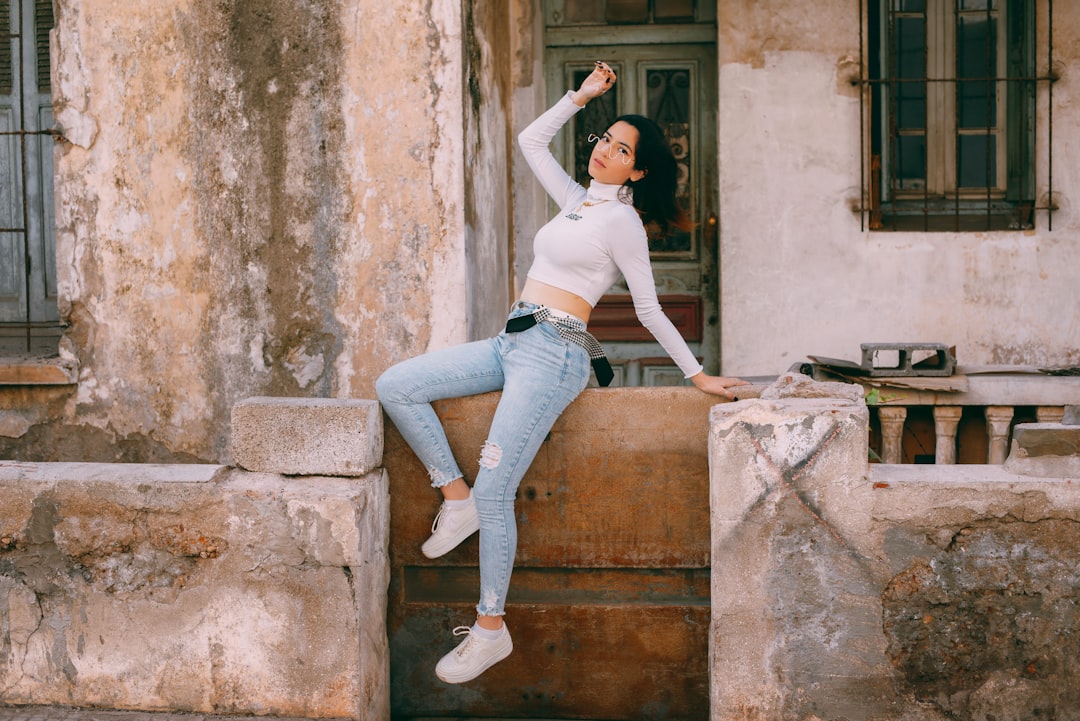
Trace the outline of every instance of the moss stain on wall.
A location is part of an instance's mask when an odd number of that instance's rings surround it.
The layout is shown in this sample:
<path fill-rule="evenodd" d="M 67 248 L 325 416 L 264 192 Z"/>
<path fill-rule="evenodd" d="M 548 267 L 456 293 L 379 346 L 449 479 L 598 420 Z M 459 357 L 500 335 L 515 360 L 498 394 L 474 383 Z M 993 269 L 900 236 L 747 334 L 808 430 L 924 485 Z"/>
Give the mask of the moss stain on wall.
<path fill-rule="evenodd" d="M 465 340 L 467 317 L 463 216 L 461 8 L 450 1 L 393 6 L 373 0 L 182 0 L 126 6 L 116 0 L 58 0 L 54 50 L 54 103 L 66 141 L 57 147 L 57 261 L 60 315 L 68 324 L 61 350 L 79 365 L 79 384 L 47 397 L 48 413 L 37 413 L 23 394 L 0 395 L 9 435 L 0 439 L 0 454 L 23 460 L 51 460 L 226 461 L 232 404 L 252 395 L 372 397 L 374 379 L 389 364 L 432 347 Z"/>
<path fill-rule="evenodd" d="M 349 209 L 341 153 L 345 140 L 340 108 L 342 35 L 336 3 L 318 0 L 311 2 L 234 0 L 201 3 L 194 14 L 208 52 L 198 54 L 194 70 L 192 124 L 200 130 L 190 136 L 188 152 L 195 161 L 194 193 L 197 199 L 197 230 L 208 239 L 207 287 L 213 289 L 203 322 L 205 334 L 226 349 L 210 372 L 214 386 L 233 389 L 217 396 L 228 405 L 248 389 L 272 395 L 326 395 L 330 388 L 329 362 L 340 350 L 340 335 L 330 310 L 336 306 L 337 280 L 334 264 Z"/>

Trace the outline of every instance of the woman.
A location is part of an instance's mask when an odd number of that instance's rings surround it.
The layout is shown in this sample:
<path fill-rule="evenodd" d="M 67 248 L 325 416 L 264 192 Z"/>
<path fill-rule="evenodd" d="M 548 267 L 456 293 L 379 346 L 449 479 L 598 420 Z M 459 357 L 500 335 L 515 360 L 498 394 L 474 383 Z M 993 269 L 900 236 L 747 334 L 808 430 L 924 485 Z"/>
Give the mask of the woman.
<path fill-rule="evenodd" d="M 436 675 L 449 684 L 469 681 L 512 653 L 512 642 L 502 616 L 516 549 L 514 498 L 518 485 L 556 419 L 588 384 L 591 361 L 602 385 L 610 381 L 610 369 L 596 340 L 585 330 L 593 306 L 622 273 L 632 294 L 638 316 L 695 386 L 706 392 L 733 399 L 731 388 L 745 381 L 707 375 L 658 303 L 649 259 L 645 224 L 655 225 L 661 233 L 688 225 L 675 199 L 676 165 L 666 140 L 654 123 L 640 116 L 621 116 L 597 141 L 588 166 L 592 179 L 588 192 L 563 170 L 548 149 L 557 131 L 588 102 L 610 89 L 617 78 L 609 66 L 599 61 L 589 77 L 521 133 L 518 142 L 532 170 L 562 210 L 535 237 L 535 260 L 519 299 L 511 308 L 506 330 L 494 338 L 436 351 L 401 363 L 387 370 L 377 381 L 377 393 L 387 414 L 428 470 L 432 484 L 445 498 L 422 551 L 429 558 L 441 557 L 479 529 L 481 591 L 476 624 L 453 631 L 466 639 L 437 663 Z M 480 460 L 479 470 L 471 491 L 454 459 L 441 425 L 430 404 L 434 400 L 482 393 L 503 389 Z"/>

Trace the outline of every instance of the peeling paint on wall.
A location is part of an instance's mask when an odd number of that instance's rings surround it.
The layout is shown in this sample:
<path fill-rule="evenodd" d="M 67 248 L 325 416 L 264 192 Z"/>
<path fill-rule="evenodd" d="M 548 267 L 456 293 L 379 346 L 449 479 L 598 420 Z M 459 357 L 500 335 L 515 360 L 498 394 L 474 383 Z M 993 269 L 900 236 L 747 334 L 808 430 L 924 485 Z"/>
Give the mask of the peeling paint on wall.
<path fill-rule="evenodd" d="M 365 0 L 174 0 L 130 7 L 114 0 L 58 1 L 54 34 L 55 102 L 60 126 L 71 142 L 57 146 L 57 257 L 60 312 L 69 326 L 60 351 L 79 363 L 79 382 L 61 406 L 7 447 L 14 457 L 54 458 L 45 447 L 49 438 L 89 459 L 119 453 L 124 460 L 226 460 L 229 412 L 234 402 L 253 395 L 372 396 L 374 379 L 387 365 L 430 348 L 465 339 L 467 323 L 463 206 L 460 4 L 444 0 L 406 7 Z"/>

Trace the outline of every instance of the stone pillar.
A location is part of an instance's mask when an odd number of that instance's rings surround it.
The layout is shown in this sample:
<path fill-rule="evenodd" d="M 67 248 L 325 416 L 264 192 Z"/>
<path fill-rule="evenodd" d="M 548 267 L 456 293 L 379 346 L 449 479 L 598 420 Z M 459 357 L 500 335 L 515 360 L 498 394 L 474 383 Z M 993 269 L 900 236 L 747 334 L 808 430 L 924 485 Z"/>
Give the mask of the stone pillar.
<path fill-rule="evenodd" d="M 880 406 L 878 410 L 882 439 L 882 459 L 884 463 L 897 464 L 901 462 L 903 429 L 907 413 L 907 408 L 902 406 Z"/>
<path fill-rule="evenodd" d="M 956 463 L 956 439 L 958 424 L 962 414 L 962 408 L 957 406 L 934 406 L 933 412 L 935 423 L 935 463 L 940 465 Z"/>
<path fill-rule="evenodd" d="M 889 717 L 888 704 L 896 702 L 893 676 L 881 627 L 880 591 L 861 559 L 871 554 L 860 546 L 872 535 L 873 487 L 866 481 L 868 412 L 864 403 L 834 398 L 794 398 L 772 401 L 761 399 L 714 406 L 711 412 L 709 450 L 712 524 L 711 571 L 710 687 L 711 719 L 751 718 L 766 721 L 805 717 L 838 718 L 858 707 L 866 718 Z"/>
<path fill-rule="evenodd" d="M 985 411 L 985 417 L 987 426 L 988 442 L 988 463 L 996 465 L 1004 464 L 1007 456 L 1009 431 L 1015 408 L 1011 406 L 986 406 Z"/>
<path fill-rule="evenodd" d="M 1053 424 L 1059 424 L 1063 421 L 1066 409 L 1062 406 L 1041 406 L 1036 409 L 1036 418 L 1038 423 Z"/>

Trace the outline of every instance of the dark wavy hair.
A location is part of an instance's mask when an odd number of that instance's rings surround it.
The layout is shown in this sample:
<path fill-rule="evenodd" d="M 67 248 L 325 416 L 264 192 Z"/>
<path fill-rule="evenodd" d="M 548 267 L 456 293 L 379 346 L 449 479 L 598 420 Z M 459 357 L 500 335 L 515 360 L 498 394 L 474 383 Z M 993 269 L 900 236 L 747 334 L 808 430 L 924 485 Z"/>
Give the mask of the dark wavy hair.
<path fill-rule="evenodd" d="M 677 164 L 668 141 L 659 126 L 652 120 L 642 115 L 628 114 L 616 118 L 612 125 L 620 121 L 628 123 L 638 131 L 639 137 L 634 153 L 636 170 L 645 171 L 644 177 L 637 181 L 627 181 L 625 186 L 633 191 L 633 205 L 638 211 L 651 236 L 665 237 L 677 231 L 689 231 L 693 225 L 688 215 L 676 199 L 677 183 Z"/>

